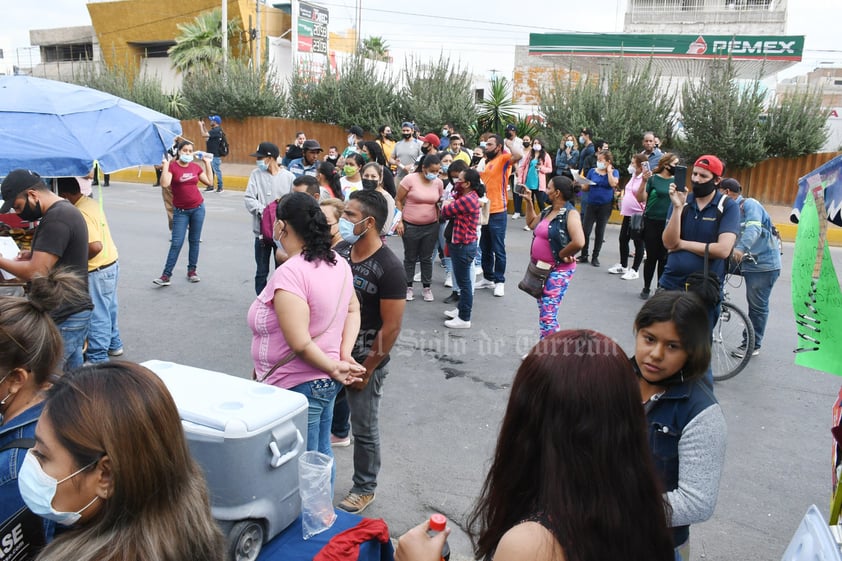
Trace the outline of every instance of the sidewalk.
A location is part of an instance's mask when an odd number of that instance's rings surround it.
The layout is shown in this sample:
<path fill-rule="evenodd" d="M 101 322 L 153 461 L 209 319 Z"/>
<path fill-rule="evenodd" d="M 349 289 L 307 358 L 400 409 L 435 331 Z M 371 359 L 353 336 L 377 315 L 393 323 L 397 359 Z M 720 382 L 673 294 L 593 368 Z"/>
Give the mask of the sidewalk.
<path fill-rule="evenodd" d="M 250 174 L 256 167 L 249 164 L 232 164 L 222 163 L 222 173 L 225 190 L 244 191 Z M 783 241 L 794 242 L 797 230 L 797 225 L 790 222 L 791 207 L 784 205 L 764 205 L 781 234 Z M 112 174 L 112 178 L 118 181 L 153 184 L 155 180 L 154 169 L 150 166 L 143 166 L 139 168 L 134 168 Z M 830 223 L 828 230 L 828 241 L 830 245 L 842 247 L 842 229 Z M 613 211 L 610 221 L 613 224 L 618 224 L 622 221 L 618 211 Z"/>

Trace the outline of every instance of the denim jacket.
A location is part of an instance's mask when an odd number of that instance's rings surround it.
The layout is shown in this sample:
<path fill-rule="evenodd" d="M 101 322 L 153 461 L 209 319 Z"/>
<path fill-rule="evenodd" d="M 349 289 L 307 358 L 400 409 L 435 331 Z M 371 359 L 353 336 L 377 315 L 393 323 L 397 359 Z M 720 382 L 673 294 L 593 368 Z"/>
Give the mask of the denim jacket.
<path fill-rule="evenodd" d="M 561 262 L 558 255 L 561 250 L 567 245 L 563 243 L 562 234 L 562 227 L 564 228 L 568 244 L 570 240 L 569 234 L 566 230 L 566 219 L 563 227 L 562 222 L 562 217 L 568 212 L 576 207 L 568 200 L 563 210 L 566 212 L 559 212 L 548 226 L 548 235 L 550 246 L 557 264 Z M 552 207 L 546 207 L 541 214 L 541 221 L 551 212 Z"/>
<path fill-rule="evenodd" d="M 0 527 L 21 509 L 25 506 L 19 490 L 17 477 L 27 451 L 26 449 L 15 448 L 0 452 Z M 0 426 L 0 447 L 19 439 L 33 439 L 35 435 L 35 427 L 43 407 L 43 402 L 31 407 L 6 423 Z M 54 531 L 54 522 L 43 520 L 44 533 L 47 540 L 51 539 Z"/>
<path fill-rule="evenodd" d="M 745 273 L 758 272 L 763 272 L 781 269 L 780 251 L 777 238 L 772 235 L 772 221 L 768 213 L 756 199 L 740 197 L 736 201 L 740 207 L 741 230 L 734 248 L 752 257 L 749 259 L 743 259 L 741 263 L 741 271 Z"/>
<path fill-rule="evenodd" d="M 679 478 L 679 441 L 686 426 L 700 413 L 717 402 L 712 392 L 701 379 L 672 386 L 664 393 L 657 398 L 653 398 L 647 411 L 648 438 L 656 470 L 660 477 L 665 491 L 669 492 L 678 488 Z M 678 546 L 686 542 L 689 536 L 689 525 L 672 527 L 674 545 Z"/>
<path fill-rule="evenodd" d="M 572 148 L 569 158 L 565 150 L 559 149 L 556 156 L 555 161 L 557 172 L 569 169 L 569 168 L 578 169 L 579 157 L 579 151 Z"/>

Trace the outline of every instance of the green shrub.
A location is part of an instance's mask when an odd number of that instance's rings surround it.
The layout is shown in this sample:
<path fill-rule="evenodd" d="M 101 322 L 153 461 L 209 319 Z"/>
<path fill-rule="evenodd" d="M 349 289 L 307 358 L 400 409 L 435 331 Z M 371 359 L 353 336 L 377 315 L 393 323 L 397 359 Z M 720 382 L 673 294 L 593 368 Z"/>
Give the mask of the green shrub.
<path fill-rule="evenodd" d="M 822 107 L 822 99 L 821 92 L 817 90 L 805 90 L 783 96 L 777 105 L 769 110 L 764 124 L 768 157 L 795 157 L 819 151 L 827 140 L 828 132 L 826 127 L 828 115 L 828 111 Z"/>
<path fill-rule="evenodd" d="M 184 75 L 181 92 L 186 117 L 192 118 L 215 114 L 228 118 L 241 119 L 251 116 L 283 116 L 285 112 L 285 98 L 281 87 L 277 84 L 274 73 L 267 66 L 253 67 L 246 60 L 234 58 L 230 60 L 223 75 L 216 71 L 196 70 Z"/>
<path fill-rule="evenodd" d="M 477 113 L 474 103 L 473 90 L 470 74 L 468 70 L 453 63 L 450 58 L 441 54 L 437 61 L 424 62 L 417 60 L 406 60 L 404 71 L 404 87 L 400 95 L 400 120 L 413 120 L 422 132 L 433 131 L 437 134 L 445 123 L 451 123 L 456 131 L 465 132 L 476 121 Z"/>

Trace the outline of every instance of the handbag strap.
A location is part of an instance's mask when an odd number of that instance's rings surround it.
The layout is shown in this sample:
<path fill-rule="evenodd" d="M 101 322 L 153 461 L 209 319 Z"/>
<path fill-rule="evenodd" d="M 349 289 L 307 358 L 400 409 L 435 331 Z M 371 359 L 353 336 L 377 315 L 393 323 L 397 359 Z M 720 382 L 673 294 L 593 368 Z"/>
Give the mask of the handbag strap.
<path fill-rule="evenodd" d="M 348 269 L 346 269 L 343 279 L 342 289 L 331 319 L 321 331 L 310 339 L 314 342 L 328 330 L 335 320 L 344 297 L 346 290 L 348 274 Z M 295 351 L 291 351 L 274 364 L 270 370 L 256 381 L 262 383 L 278 369 L 292 361 L 297 355 Z"/>

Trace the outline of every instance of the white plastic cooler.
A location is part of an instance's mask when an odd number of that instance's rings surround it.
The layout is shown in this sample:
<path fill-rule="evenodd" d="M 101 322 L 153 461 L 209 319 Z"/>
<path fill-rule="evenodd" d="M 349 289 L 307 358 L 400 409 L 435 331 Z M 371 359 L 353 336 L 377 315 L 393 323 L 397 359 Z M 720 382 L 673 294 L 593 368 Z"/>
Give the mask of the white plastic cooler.
<path fill-rule="evenodd" d="M 301 508 L 298 486 L 298 458 L 306 448 L 308 403 L 306 397 L 298 393 L 217 372 L 152 359 L 142 364 L 162 379 L 174 397 L 192 454 L 205 473 L 210 493 L 213 515 L 226 535 L 229 546 L 229 559 L 255 559 L 263 543 L 279 534 L 299 516 Z"/>

